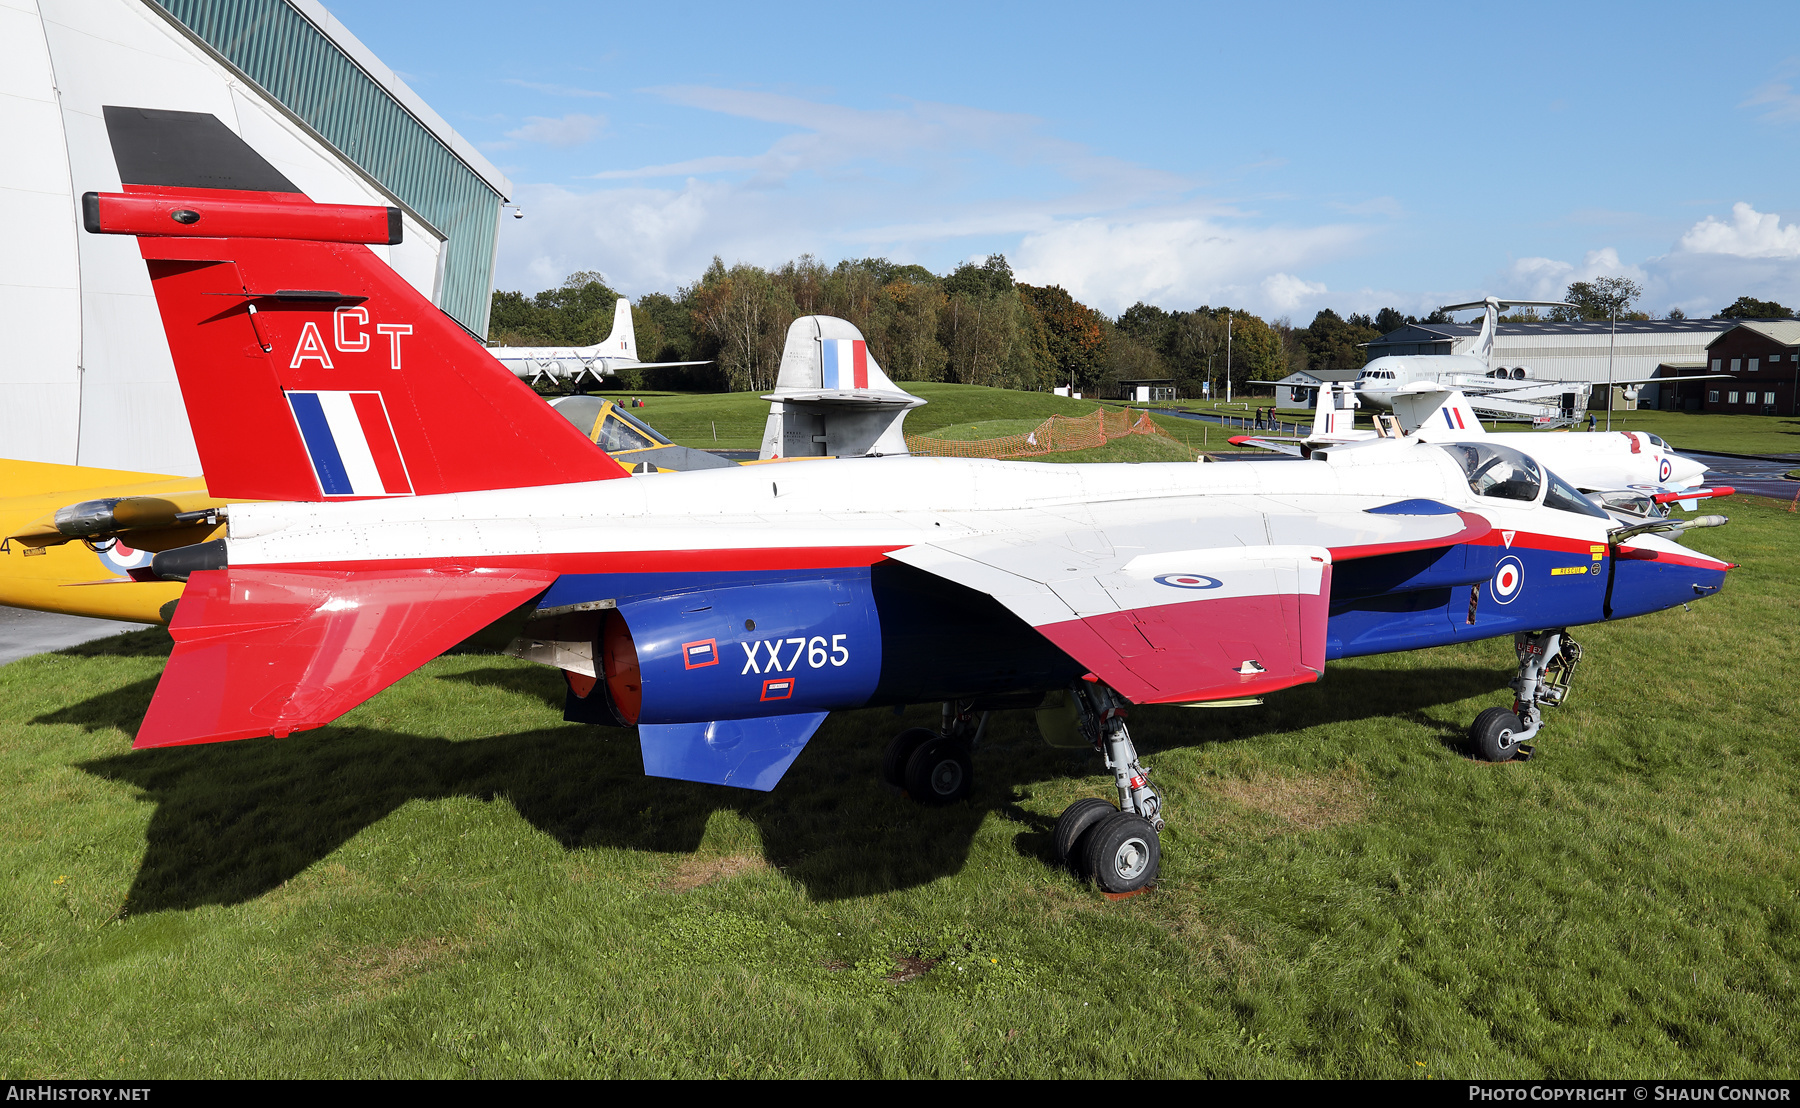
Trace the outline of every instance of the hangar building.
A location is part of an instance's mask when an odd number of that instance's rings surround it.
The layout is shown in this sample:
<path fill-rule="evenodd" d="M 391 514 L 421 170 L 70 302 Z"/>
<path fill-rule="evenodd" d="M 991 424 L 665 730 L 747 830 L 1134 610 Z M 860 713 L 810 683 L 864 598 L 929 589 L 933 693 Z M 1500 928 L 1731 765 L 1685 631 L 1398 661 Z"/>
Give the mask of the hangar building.
<path fill-rule="evenodd" d="M 105 121 L 105 107 L 211 114 L 317 202 L 389 205 L 403 210 L 403 243 L 371 247 L 421 292 L 477 336 L 486 333 L 500 213 L 512 185 L 315 0 L 0 0 L 0 200 L 10 217 L 0 260 L 0 457 L 179 475 L 198 475 L 200 467 L 147 273 L 133 239 L 82 233 L 78 198 L 87 191 L 118 191 L 121 183 Z"/>
<path fill-rule="evenodd" d="M 1611 322 L 1499 322 L 1491 362 L 1496 369 L 1525 367 L 1533 380 L 1586 380 L 1603 385 L 1608 379 L 1608 357 Z M 1730 319 L 1662 319 L 1658 320 L 1618 320 L 1613 359 L 1614 380 L 1698 373 L 1708 359 L 1708 345 L 1737 325 Z M 1479 319 L 1466 323 L 1418 323 L 1400 328 L 1367 345 L 1368 356 L 1470 353 L 1481 327 Z M 1640 389 L 1639 402 L 1646 407 L 1663 407 L 1675 401 L 1675 389 L 1651 384 Z M 1604 387 L 1596 390 L 1591 405 L 1605 407 Z"/>

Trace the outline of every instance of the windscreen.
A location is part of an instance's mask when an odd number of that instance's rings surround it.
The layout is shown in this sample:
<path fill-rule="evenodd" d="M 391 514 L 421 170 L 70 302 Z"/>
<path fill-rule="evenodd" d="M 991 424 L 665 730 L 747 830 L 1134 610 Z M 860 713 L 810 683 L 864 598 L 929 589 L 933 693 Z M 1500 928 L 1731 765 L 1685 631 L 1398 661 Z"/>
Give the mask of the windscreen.
<path fill-rule="evenodd" d="M 1545 496 L 1545 506 L 1571 512 L 1609 519 L 1606 513 L 1584 496 L 1570 484 L 1550 471 L 1544 470 L 1549 486 Z"/>
<path fill-rule="evenodd" d="M 612 453 L 643 449 L 658 445 L 624 417 L 623 413 L 615 408 L 607 413 L 597 429 L 596 440 L 603 450 Z"/>

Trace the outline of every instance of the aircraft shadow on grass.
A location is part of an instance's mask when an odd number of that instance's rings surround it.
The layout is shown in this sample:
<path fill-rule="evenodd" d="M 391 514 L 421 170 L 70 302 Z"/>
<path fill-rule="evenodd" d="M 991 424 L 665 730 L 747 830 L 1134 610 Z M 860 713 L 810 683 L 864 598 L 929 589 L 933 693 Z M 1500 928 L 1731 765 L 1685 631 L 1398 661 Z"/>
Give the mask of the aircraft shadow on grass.
<path fill-rule="evenodd" d="M 929 720 L 916 708 L 902 721 L 883 709 L 833 715 L 774 792 L 765 794 L 643 776 L 638 744 L 630 731 L 568 724 L 474 740 L 453 741 L 371 728 L 334 726 L 289 737 L 132 752 L 84 763 L 80 768 L 101 778 L 133 784 L 156 806 L 146 831 L 146 850 L 127 900 L 131 913 L 237 903 L 264 895 L 319 861 L 408 801 L 463 797 L 508 801 L 528 822 L 569 850 L 605 848 L 689 854 L 698 848 L 713 812 L 733 810 L 759 828 L 766 860 L 820 901 L 919 886 L 962 869 L 978 826 L 990 811 L 1028 826 L 1014 841 L 1022 854 L 1048 859 L 1053 818 L 1020 807 L 1024 785 L 1101 773 L 1097 761 L 1043 745 L 1028 713 L 998 713 L 976 756 L 977 788 L 970 802 L 935 809 L 918 806 L 878 781 L 880 752 L 893 732 Z M 1383 716 L 1423 722 L 1448 743 L 1461 733 L 1429 719 L 1426 708 L 1504 688 L 1507 672 L 1468 666 L 1406 671 L 1338 671 L 1325 684 L 1291 691 L 1262 707 L 1217 711 L 1141 707 L 1133 715 L 1133 730 L 1146 752 L 1250 738 L 1297 728 Z M 32 722 L 134 730 L 155 691 L 156 679 L 146 679 L 42 716 Z M 549 673 L 494 666 L 443 677 L 538 697 L 560 714 L 562 683 Z"/>

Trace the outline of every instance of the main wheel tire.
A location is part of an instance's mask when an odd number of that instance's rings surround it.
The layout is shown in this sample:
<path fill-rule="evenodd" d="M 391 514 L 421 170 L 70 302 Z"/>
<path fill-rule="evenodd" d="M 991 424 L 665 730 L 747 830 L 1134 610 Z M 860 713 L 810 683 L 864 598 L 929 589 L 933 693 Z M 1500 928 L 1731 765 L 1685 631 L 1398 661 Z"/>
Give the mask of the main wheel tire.
<path fill-rule="evenodd" d="M 972 792 L 973 768 L 969 750 L 964 743 L 942 736 L 934 736 L 916 749 L 908 760 L 904 776 L 904 788 L 914 800 L 933 806 L 946 805 L 967 797 Z"/>
<path fill-rule="evenodd" d="M 1477 716 L 1470 729 L 1471 746 L 1476 758 L 1491 762 L 1504 762 L 1513 759 L 1522 741 L 1518 736 L 1525 726 L 1514 712 L 1506 708 L 1496 707 L 1484 710 Z"/>
<path fill-rule="evenodd" d="M 1099 798 L 1090 797 L 1077 800 L 1067 807 L 1058 819 L 1053 835 L 1053 850 L 1058 863 L 1077 869 L 1080 861 L 1079 844 L 1083 835 L 1101 820 L 1117 811 L 1112 802 Z"/>
<path fill-rule="evenodd" d="M 882 779 L 897 788 L 906 788 L 905 776 L 907 765 L 913 754 L 925 743 L 941 736 L 936 732 L 924 727 L 915 727 L 903 731 L 891 740 L 884 753 L 881 768 Z"/>
<path fill-rule="evenodd" d="M 1104 818 L 1088 832 L 1081 846 L 1085 872 L 1103 891 L 1116 894 L 1135 892 L 1151 884 L 1157 876 L 1160 859 L 1159 837 L 1155 829 L 1137 813 L 1120 811 Z"/>

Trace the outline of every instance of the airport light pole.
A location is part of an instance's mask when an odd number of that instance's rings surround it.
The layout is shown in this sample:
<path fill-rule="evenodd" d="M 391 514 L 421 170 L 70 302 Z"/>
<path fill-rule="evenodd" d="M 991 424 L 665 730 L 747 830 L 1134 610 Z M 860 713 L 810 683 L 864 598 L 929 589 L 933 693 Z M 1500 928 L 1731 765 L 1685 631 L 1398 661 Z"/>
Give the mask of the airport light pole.
<path fill-rule="evenodd" d="M 1606 429 L 1610 434 L 1613 399 L 1614 357 L 1614 348 L 1616 341 L 1616 326 L 1619 308 L 1616 302 L 1613 307 L 1611 319 L 1611 331 L 1609 335 L 1608 376 L 1607 405 L 1607 424 Z"/>
<path fill-rule="evenodd" d="M 1226 391 L 1226 401 L 1229 406 L 1232 398 L 1231 354 L 1232 346 L 1232 316 L 1228 308 L 1227 364 L 1225 377 Z"/>

